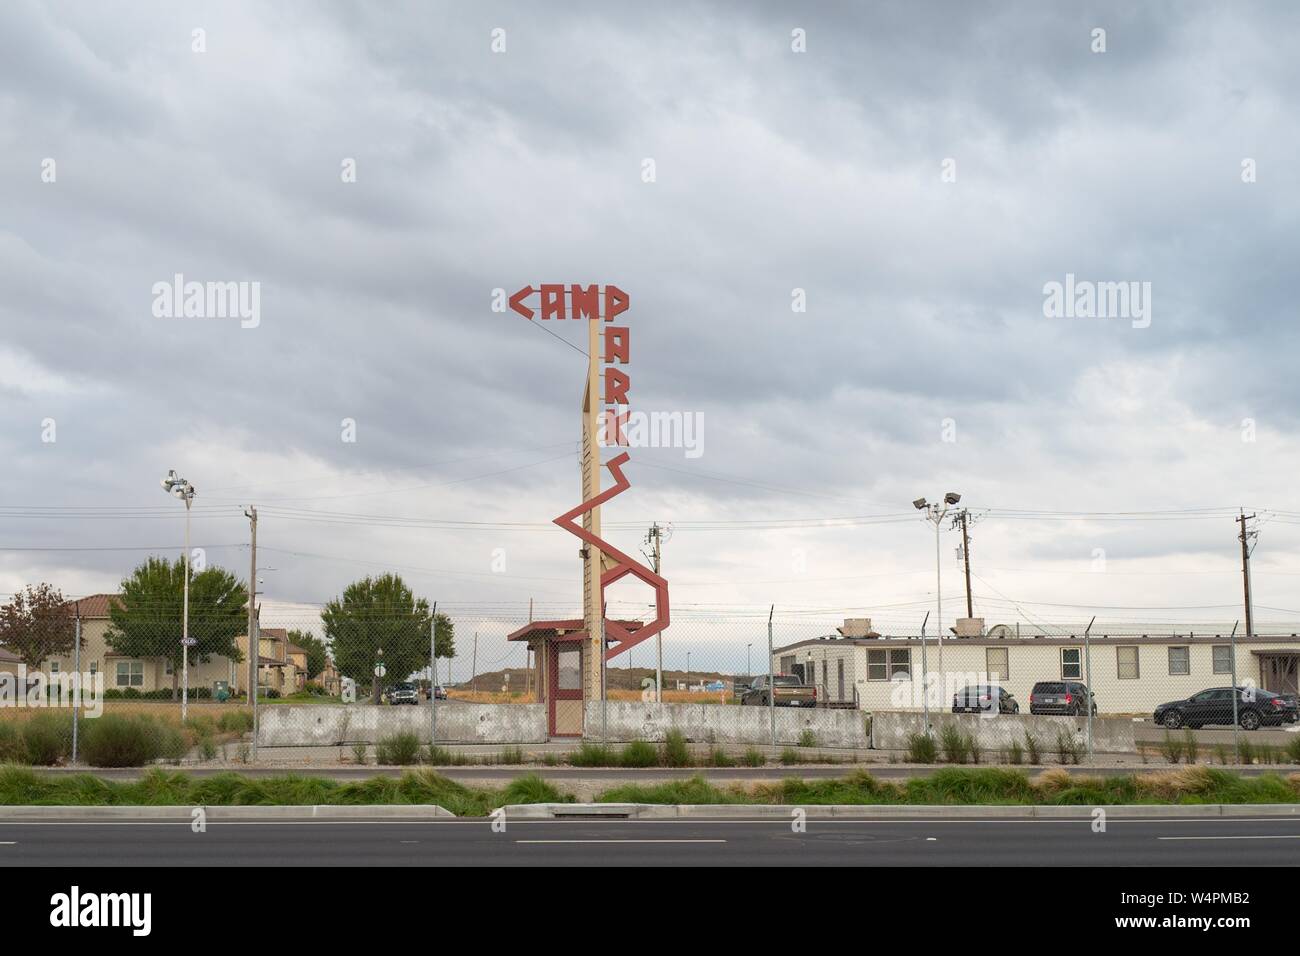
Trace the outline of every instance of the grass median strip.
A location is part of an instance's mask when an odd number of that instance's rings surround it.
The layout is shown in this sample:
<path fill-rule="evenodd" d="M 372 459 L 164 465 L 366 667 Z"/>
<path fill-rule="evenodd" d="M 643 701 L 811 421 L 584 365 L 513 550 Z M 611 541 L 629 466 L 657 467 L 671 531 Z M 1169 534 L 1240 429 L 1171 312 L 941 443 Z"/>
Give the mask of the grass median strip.
<path fill-rule="evenodd" d="M 718 787 L 701 777 L 649 786 L 628 784 L 599 793 L 598 802 L 665 804 L 893 805 L 1067 805 L 1300 803 L 1300 775 L 1242 777 L 1229 771 L 1195 765 L 1164 773 L 1097 777 L 1068 774 L 1060 769 L 1049 770 L 1032 779 L 1023 772 L 998 768 L 941 770 L 930 776 L 900 781 L 883 781 L 863 771 L 832 780 L 787 779 L 776 784 Z"/>
<path fill-rule="evenodd" d="M 573 800 L 536 775 L 517 778 L 501 789 L 470 788 L 427 770 L 415 770 L 398 777 L 375 777 L 361 781 L 342 782 L 316 777 L 292 775 L 252 778 L 233 773 L 198 778 L 180 772 L 151 769 L 136 781 L 108 781 L 89 773 L 58 777 L 18 766 L 0 767 L 0 805 L 140 806 L 419 805 L 437 804 L 459 816 L 481 816 L 502 805 L 518 803 L 559 803 Z"/>
<path fill-rule="evenodd" d="M 628 784 L 601 792 L 596 799 L 602 803 L 683 804 L 974 806 L 978 805 L 1275 804 L 1300 803 L 1300 774 L 1242 777 L 1230 771 L 1204 766 L 1191 766 L 1160 773 L 1101 776 L 1072 775 L 1056 768 L 1031 778 L 1024 772 L 1001 768 L 947 768 L 928 776 L 898 781 L 878 779 L 861 770 L 841 778 L 809 780 L 790 778 L 771 784 L 716 786 L 702 776 L 656 784 Z M 573 803 L 573 797 L 536 775 L 520 776 L 502 788 L 467 787 L 428 769 L 413 770 L 398 777 L 378 776 L 360 781 L 344 781 L 301 775 L 250 778 L 233 772 L 204 777 L 155 768 L 133 781 L 107 781 L 91 773 L 57 776 L 22 766 L 0 766 L 0 806 L 198 806 L 439 805 L 459 816 L 483 816 L 504 804 Z"/>

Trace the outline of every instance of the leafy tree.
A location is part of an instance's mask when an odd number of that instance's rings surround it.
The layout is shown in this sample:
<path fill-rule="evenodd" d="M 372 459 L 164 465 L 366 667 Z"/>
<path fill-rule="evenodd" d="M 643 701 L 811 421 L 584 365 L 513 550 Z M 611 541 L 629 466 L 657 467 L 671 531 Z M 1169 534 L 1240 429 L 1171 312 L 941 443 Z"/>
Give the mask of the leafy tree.
<path fill-rule="evenodd" d="M 317 677 L 324 669 L 328 660 L 328 649 L 326 644 L 310 632 L 294 629 L 290 629 L 287 634 L 287 639 L 289 643 L 296 645 L 307 652 L 307 675 L 308 679 Z"/>
<path fill-rule="evenodd" d="M 367 685 L 373 678 L 373 669 L 382 652 L 388 680 L 399 680 L 430 665 L 430 638 L 433 622 L 428 601 L 415 596 L 398 575 L 386 574 L 354 582 L 345 589 L 342 598 L 329 602 L 321 613 L 325 631 L 339 673 Z M 454 656 L 453 624 L 446 615 L 439 614 L 436 627 L 436 656 L 443 658 Z M 377 701 L 380 681 L 374 683 L 374 696 Z"/>
<path fill-rule="evenodd" d="M 60 591 L 50 584 L 40 583 L 15 594 L 9 603 L 0 608 L 0 644 L 19 656 L 30 669 L 37 669 L 46 658 L 69 654 L 73 650 L 75 639 L 74 611 L 72 607 L 66 603 Z"/>
<path fill-rule="evenodd" d="M 122 581 L 120 597 L 110 608 L 111 625 L 105 638 L 116 653 L 129 657 L 161 657 L 171 662 L 173 673 L 173 699 L 176 695 L 185 649 L 181 646 L 185 565 L 183 557 L 172 563 L 166 558 L 150 557 Z M 215 565 L 190 575 L 189 604 L 189 636 L 198 642 L 188 650 L 190 664 L 204 663 L 214 656 L 224 656 L 237 661 L 243 660 L 234 638 L 246 632 L 248 594 L 244 585 L 230 572 Z"/>

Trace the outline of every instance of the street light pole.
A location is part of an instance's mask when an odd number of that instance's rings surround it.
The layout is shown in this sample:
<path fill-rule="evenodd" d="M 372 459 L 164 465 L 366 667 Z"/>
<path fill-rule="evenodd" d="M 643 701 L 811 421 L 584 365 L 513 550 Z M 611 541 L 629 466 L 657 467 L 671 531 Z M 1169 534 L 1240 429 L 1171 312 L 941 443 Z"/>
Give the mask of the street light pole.
<path fill-rule="evenodd" d="M 924 497 L 913 501 L 914 507 L 924 512 L 927 518 L 935 524 L 936 566 L 936 629 L 939 657 L 939 670 L 941 677 L 946 677 L 943 662 L 943 638 L 941 580 L 940 526 L 950 506 L 955 506 L 961 499 L 961 495 L 955 492 L 947 492 L 944 497 L 942 503 L 929 503 Z"/>
<path fill-rule="evenodd" d="M 190 548 L 190 510 L 196 491 L 193 485 L 187 480 L 181 477 L 172 469 L 160 482 L 164 490 L 183 501 L 186 508 L 183 596 L 182 645 L 183 665 L 181 714 L 183 722 L 187 718 L 189 638 L 188 629 L 189 580 L 191 571 Z"/>

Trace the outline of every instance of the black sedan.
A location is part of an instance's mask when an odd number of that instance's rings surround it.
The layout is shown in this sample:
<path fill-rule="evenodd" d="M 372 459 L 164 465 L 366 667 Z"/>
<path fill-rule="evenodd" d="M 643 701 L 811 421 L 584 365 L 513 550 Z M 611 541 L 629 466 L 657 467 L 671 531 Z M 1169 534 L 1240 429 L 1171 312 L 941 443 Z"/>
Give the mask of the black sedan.
<path fill-rule="evenodd" d="M 1011 693 L 996 685 L 969 685 L 953 694 L 952 713 L 986 713 L 1019 714 L 1019 704 Z"/>
<path fill-rule="evenodd" d="M 1233 725 L 1233 690 L 1230 686 L 1205 690 L 1186 699 L 1161 704 L 1154 710 L 1153 721 L 1170 729 L 1185 727 L 1194 729 L 1207 725 Z M 1238 687 L 1237 692 L 1237 721 L 1243 729 L 1253 730 L 1263 726 L 1275 726 L 1300 720 L 1300 714 L 1295 701 L 1274 693 L 1256 688 Z"/>

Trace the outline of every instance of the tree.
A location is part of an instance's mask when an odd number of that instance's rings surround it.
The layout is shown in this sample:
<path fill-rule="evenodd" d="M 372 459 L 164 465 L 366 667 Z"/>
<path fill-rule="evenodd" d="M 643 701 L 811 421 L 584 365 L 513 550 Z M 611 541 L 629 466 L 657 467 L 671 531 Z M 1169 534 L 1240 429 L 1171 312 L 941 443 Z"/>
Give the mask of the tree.
<path fill-rule="evenodd" d="M 293 629 L 288 631 L 287 636 L 288 642 L 302 648 L 307 652 L 307 679 L 316 678 L 324 669 L 328 661 L 328 649 L 326 644 L 310 632 Z"/>
<path fill-rule="evenodd" d="M 400 680 L 430 665 L 430 636 L 433 624 L 428 600 L 415 596 L 398 575 L 385 574 L 354 582 L 345 589 L 343 596 L 328 603 L 322 613 L 325 634 L 340 674 L 363 684 L 371 683 L 375 664 L 383 660 L 388 680 Z M 443 658 L 454 656 L 453 622 L 445 615 L 439 614 L 436 627 L 436 656 Z M 377 703 L 380 681 L 374 681 L 374 697 Z"/>
<path fill-rule="evenodd" d="M 110 605 L 111 625 L 105 638 L 115 653 L 128 657 L 161 657 L 172 663 L 174 699 L 183 660 L 182 634 L 183 594 L 186 564 L 182 557 L 174 563 L 165 558 L 151 557 L 122 582 L 120 598 Z M 234 638 L 246 632 L 248 594 L 244 585 L 230 572 L 215 565 L 190 575 L 189 604 L 189 636 L 197 642 L 189 649 L 189 664 L 206 663 L 212 656 L 224 656 L 237 661 L 244 659 Z"/>
<path fill-rule="evenodd" d="M 31 670 L 38 669 L 43 661 L 50 657 L 66 655 L 73 650 L 75 639 L 74 611 L 66 602 L 58 588 L 46 583 L 40 583 L 34 587 L 29 584 L 24 591 L 14 594 L 12 600 L 0 609 L 0 644 L 19 656 Z"/>

